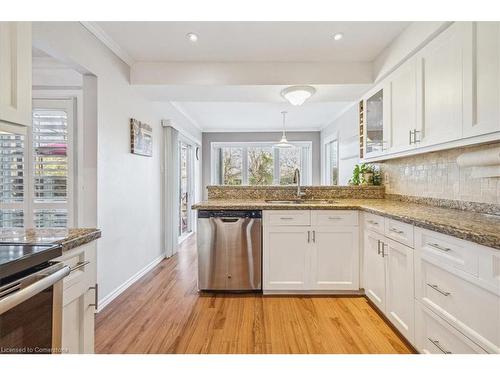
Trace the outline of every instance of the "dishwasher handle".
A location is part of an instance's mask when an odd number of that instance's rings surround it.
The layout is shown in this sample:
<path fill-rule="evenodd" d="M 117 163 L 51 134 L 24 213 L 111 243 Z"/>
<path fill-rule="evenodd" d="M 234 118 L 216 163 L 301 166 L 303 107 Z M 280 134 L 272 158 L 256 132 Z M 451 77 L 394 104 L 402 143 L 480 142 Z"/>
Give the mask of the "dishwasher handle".
<path fill-rule="evenodd" d="M 218 219 L 223 222 L 226 223 L 235 223 L 239 221 L 240 219 L 241 218 L 231 217 L 220 217 L 216 219 Z"/>

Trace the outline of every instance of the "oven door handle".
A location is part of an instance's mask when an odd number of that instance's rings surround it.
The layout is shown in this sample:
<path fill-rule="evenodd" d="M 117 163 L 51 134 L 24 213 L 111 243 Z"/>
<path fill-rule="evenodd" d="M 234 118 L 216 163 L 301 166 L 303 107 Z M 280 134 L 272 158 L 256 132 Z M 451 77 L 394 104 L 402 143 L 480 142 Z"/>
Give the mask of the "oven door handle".
<path fill-rule="evenodd" d="M 0 315 L 27 300 L 46 289 L 52 286 L 65 277 L 70 273 L 70 266 L 66 266 L 58 270 L 27 286 L 0 299 Z"/>

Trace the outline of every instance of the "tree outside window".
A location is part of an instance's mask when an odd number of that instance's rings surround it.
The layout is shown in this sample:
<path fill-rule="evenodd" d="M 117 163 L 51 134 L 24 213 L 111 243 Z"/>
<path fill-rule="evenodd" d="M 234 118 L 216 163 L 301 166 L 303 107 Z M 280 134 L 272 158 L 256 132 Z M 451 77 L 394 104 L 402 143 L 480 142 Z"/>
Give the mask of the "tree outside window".
<path fill-rule="evenodd" d="M 223 185 L 242 185 L 242 148 L 223 148 L 223 172 Z"/>
<path fill-rule="evenodd" d="M 248 181 L 249 185 L 272 185 L 273 181 L 273 152 L 272 148 L 252 147 L 247 149 L 248 155 Z"/>
<path fill-rule="evenodd" d="M 301 148 L 292 148 L 288 149 L 279 149 L 279 168 L 280 174 L 279 185 L 289 185 L 294 184 L 294 175 L 297 168 L 300 170 L 301 162 Z"/>

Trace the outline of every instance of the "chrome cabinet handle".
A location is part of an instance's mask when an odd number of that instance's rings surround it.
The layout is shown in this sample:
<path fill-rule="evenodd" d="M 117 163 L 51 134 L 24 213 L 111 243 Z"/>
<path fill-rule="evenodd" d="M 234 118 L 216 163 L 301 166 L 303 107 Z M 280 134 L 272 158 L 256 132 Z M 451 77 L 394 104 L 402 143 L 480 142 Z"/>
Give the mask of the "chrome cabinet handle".
<path fill-rule="evenodd" d="M 327 218 L 330 220 L 339 220 L 343 218 L 339 217 L 333 217 L 331 216 Z"/>
<path fill-rule="evenodd" d="M 94 307 L 97 312 L 98 308 L 98 284 L 96 283 L 94 287 L 89 287 L 89 290 L 93 290 L 95 291 L 94 296 L 94 304 L 90 304 L 89 306 L 94 306 Z"/>
<path fill-rule="evenodd" d="M 412 137 L 413 131 L 411 130 L 409 130 L 409 143 L 411 146 L 413 142 L 412 141 Z"/>
<path fill-rule="evenodd" d="M 398 234 L 402 234 L 405 232 L 400 230 L 399 230 L 395 228 L 390 228 L 390 232 L 391 231 Z"/>
<path fill-rule="evenodd" d="M 447 251 L 451 251 L 451 249 L 449 248 L 444 247 L 436 243 L 427 243 L 427 245 L 442 251 L 449 252 Z"/>
<path fill-rule="evenodd" d="M 379 240 L 377 240 L 377 252 L 379 256 L 381 253 L 380 247 L 381 241 Z"/>
<path fill-rule="evenodd" d="M 280 217 L 280 220 L 293 220 L 293 217 Z"/>
<path fill-rule="evenodd" d="M 315 244 L 316 239 L 315 230 L 312 231 L 313 235 L 312 239 Z"/>
<path fill-rule="evenodd" d="M 379 223 L 375 221 L 371 220 L 368 220 L 367 222 L 373 225 L 378 225 Z"/>
<path fill-rule="evenodd" d="M 437 286 L 439 285 L 427 283 L 428 286 L 445 296 L 447 296 L 451 295 L 451 292 L 444 291 Z"/>
<path fill-rule="evenodd" d="M 383 242 L 381 242 L 382 246 L 381 249 L 381 253 L 382 257 L 385 257 L 385 245 L 387 245 Z"/>
<path fill-rule="evenodd" d="M 70 268 L 70 272 L 72 272 L 84 267 L 89 264 L 90 264 L 90 261 L 80 261 L 82 262 L 78 262 L 75 266 Z"/>
<path fill-rule="evenodd" d="M 308 234 L 307 242 L 310 243 L 310 239 L 311 235 L 310 231 L 307 232 Z"/>
<path fill-rule="evenodd" d="M 452 354 L 452 352 L 451 352 L 446 349 L 440 344 L 439 340 L 435 340 L 429 337 L 428 336 L 428 340 L 436 346 L 442 353 L 447 354 Z"/>

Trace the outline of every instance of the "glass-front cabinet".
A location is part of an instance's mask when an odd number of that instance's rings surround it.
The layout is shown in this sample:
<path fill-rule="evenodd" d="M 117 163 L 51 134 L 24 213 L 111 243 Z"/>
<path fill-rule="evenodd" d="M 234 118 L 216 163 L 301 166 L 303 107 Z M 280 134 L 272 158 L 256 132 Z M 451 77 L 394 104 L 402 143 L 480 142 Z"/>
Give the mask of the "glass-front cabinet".
<path fill-rule="evenodd" d="M 383 106 L 384 98 L 384 91 L 381 89 L 368 98 L 366 100 L 366 142 L 365 151 L 366 155 L 382 152 L 384 147 L 384 110 Z"/>

